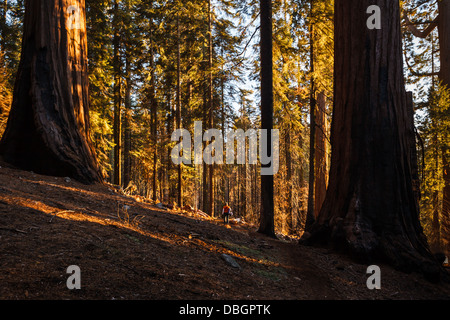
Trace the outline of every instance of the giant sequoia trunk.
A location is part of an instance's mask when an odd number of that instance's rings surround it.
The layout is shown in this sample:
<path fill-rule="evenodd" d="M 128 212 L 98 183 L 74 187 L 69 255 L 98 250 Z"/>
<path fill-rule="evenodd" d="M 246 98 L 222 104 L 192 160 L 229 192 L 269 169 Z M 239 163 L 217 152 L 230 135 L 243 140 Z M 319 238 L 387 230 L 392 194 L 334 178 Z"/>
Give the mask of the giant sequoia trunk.
<path fill-rule="evenodd" d="M 90 141 L 89 128 L 89 109 L 87 59 L 87 47 L 84 0 L 27 0 L 25 16 L 21 59 L 17 75 L 12 106 L 5 133 L 0 144 L 0 154 L 3 160 L 21 168 L 45 174 L 60 176 L 69 176 L 88 183 L 101 180 L 94 151 Z"/>
<path fill-rule="evenodd" d="M 450 90 L 450 0 L 443 0 L 438 1 L 439 15 L 438 27 L 439 35 L 440 57 L 440 70 L 439 77 L 443 85 L 447 86 L 447 89 Z M 442 248 L 446 255 L 450 257 L 450 161 L 449 150 L 444 148 L 443 153 L 443 176 L 444 180 L 443 199 L 443 203 L 441 219 L 442 235 Z"/>
<path fill-rule="evenodd" d="M 345 249 L 366 263 L 381 258 L 402 271 L 420 271 L 433 280 L 437 280 L 441 269 L 430 252 L 419 220 L 419 214 L 412 183 L 410 148 L 411 144 L 408 133 L 407 101 L 402 70 L 402 54 L 399 7 L 398 1 L 386 0 L 335 0 L 335 93 L 333 119 L 331 131 L 332 155 L 329 184 L 325 200 L 317 220 L 311 229 L 307 243 L 328 242 Z M 370 16 L 365 14 L 368 7 L 374 4 L 381 8 L 381 29 L 369 30 L 365 23 Z"/>

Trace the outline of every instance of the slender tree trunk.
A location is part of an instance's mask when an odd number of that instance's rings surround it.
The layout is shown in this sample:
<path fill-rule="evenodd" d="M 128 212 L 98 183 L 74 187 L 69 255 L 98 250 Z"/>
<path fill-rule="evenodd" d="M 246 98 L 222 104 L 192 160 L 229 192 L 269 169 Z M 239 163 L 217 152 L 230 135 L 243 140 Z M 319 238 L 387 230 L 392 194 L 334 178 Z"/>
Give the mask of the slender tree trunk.
<path fill-rule="evenodd" d="M 312 225 L 316 219 L 314 206 L 315 202 L 314 200 L 315 182 L 315 152 L 316 144 L 315 146 L 316 128 L 316 109 L 315 86 L 314 74 L 315 70 L 314 60 L 314 34 L 313 11 L 313 1 L 311 0 L 310 5 L 310 75 L 310 122 L 310 145 L 309 168 L 309 184 L 307 214 L 306 218 L 305 229 L 308 230 Z"/>
<path fill-rule="evenodd" d="M 435 186 L 433 186 L 432 198 L 431 198 L 433 210 L 432 214 L 431 231 L 431 235 L 429 241 L 431 250 L 436 253 L 441 251 L 440 219 L 439 218 L 440 213 L 439 209 L 439 198 L 440 194 L 438 188 Z M 439 170 L 439 147 L 437 127 L 436 120 L 436 112 L 432 109 L 430 112 L 431 127 L 433 132 L 432 139 L 433 161 L 434 169 L 431 175 L 432 181 L 438 181 L 437 173 Z M 436 88 L 435 79 L 434 72 L 435 74 L 435 49 L 434 38 L 431 34 L 431 63 L 432 71 L 431 82 L 431 86 L 433 90 Z"/>
<path fill-rule="evenodd" d="M 260 31 L 261 37 L 260 41 L 261 63 L 261 128 L 267 130 L 267 150 L 272 150 L 271 145 L 272 145 L 271 132 L 273 128 L 273 69 L 272 36 L 272 7 L 271 0 L 260 0 Z M 274 215 L 274 183 L 273 175 L 261 175 L 261 205 L 260 224 L 258 232 L 259 232 L 275 238 Z"/>
<path fill-rule="evenodd" d="M 124 188 L 128 187 L 131 180 L 131 118 L 131 67 L 130 58 L 127 53 L 126 62 L 126 78 L 125 101 L 125 106 L 124 129 L 124 150 L 123 155 L 124 159 L 123 172 L 123 184 Z"/>
<path fill-rule="evenodd" d="M 177 102 L 176 119 L 176 128 L 181 130 L 181 66 L 180 45 L 181 39 L 180 34 L 180 30 L 179 13 L 177 13 L 177 87 L 176 98 Z M 183 197 L 182 174 L 182 165 L 178 163 L 177 168 L 178 177 L 177 190 L 177 203 L 180 208 L 183 206 Z"/>
<path fill-rule="evenodd" d="M 113 183 L 117 185 L 122 185 L 121 176 L 122 167 L 121 163 L 122 145 L 121 114 L 121 68 L 120 49 L 120 45 L 119 14 L 119 7 L 118 0 L 114 0 L 114 4 L 113 41 L 113 47 L 114 55 L 113 59 L 114 87 L 114 122 L 113 127 L 114 149 L 114 162 Z"/>
<path fill-rule="evenodd" d="M 153 144 L 153 159 L 152 190 L 153 194 L 152 197 L 153 201 L 157 201 L 157 185 L 158 165 L 157 161 L 158 157 L 158 137 L 157 133 L 158 119 L 157 110 L 158 106 L 155 95 L 156 88 L 155 81 L 156 72 L 155 71 L 155 59 L 154 50 L 153 35 L 151 32 L 150 59 L 151 76 L 150 91 L 150 97 L 151 119 L 151 131 L 152 135 L 151 139 Z M 152 28 L 154 22 L 150 21 L 150 27 Z"/>
<path fill-rule="evenodd" d="M 241 179 L 241 169 L 239 165 L 236 169 L 236 174 L 237 192 L 237 215 L 238 216 L 242 215 L 241 214 L 243 204 L 242 203 L 242 194 L 241 190 L 242 186 Z"/>
<path fill-rule="evenodd" d="M 408 124 L 408 128 L 407 132 L 410 143 L 410 151 L 411 165 L 413 184 L 413 188 L 415 196 L 416 201 L 416 205 L 419 206 L 420 194 L 420 182 L 418 160 L 417 151 L 416 134 L 416 130 L 414 120 L 414 111 L 413 96 L 412 92 L 407 92 L 407 108 Z"/>
<path fill-rule="evenodd" d="M 315 218 L 317 218 L 325 198 L 327 183 L 327 163 L 326 140 L 326 104 L 325 95 L 322 91 L 318 96 L 316 114 L 316 121 L 317 127 L 315 131 L 315 173 L 314 212 Z"/>
<path fill-rule="evenodd" d="M 207 213 L 208 207 L 208 199 L 209 201 L 208 192 L 208 177 L 209 167 L 206 163 L 206 162 L 202 160 L 202 210 Z M 207 84 L 205 80 L 204 82 L 204 89 L 205 89 L 203 93 L 203 124 L 209 123 L 208 122 L 208 108 L 206 90 L 207 92 Z M 205 150 L 207 143 L 206 141 L 203 141 L 203 150 Z"/>
<path fill-rule="evenodd" d="M 242 218 L 246 218 L 248 214 L 249 203 L 247 202 L 249 201 L 248 194 L 248 175 L 247 171 L 248 169 L 248 165 L 247 160 L 244 165 L 241 165 L 243 173 L 243 181 L 242 206 L 242 212 L 241 216 Z"/>
<path fill-rule="evenodd" d="M 213 53 L 212 30 L 212 15 L 211 0 L 208 0 L 208 67 L 209 71 L 208 88 L 208 120 L 209 128 L 213 128 L 214 123 L 213 119 L 214 113 L 213 88 Z M 215 213 L 214 206 L 214 171 L 215 167 L 214 163 L 209 166 L 209 188 L 208 213 L 213 217 Z"/>
<path fill-rule="evenodd" d="M 310 234 L 303 237 L 310 243 L 325 241 L 346 249 L 357 258 L 368 263 L 381 258 L 402 271 L 421 271 L 429 280 L 438 281 L 441 269 L 431 253 L 419 221 L 419 213 L 412 185 L 411 163 L 409 152 L 406 93 L 404 87 L 399 5 L 398 1 L 378 0 L 335 0 L 335 97 L 331 138 L 332 148 L 332 157 L 329 186 L 323 206 Z M 383 16 L 380 29 L 369 30 L 366 26 L 367 15 L 362 14 L 369 6 L 374 4 L 380 7 Z"/>
<path fill-rule="evenodd" d="M 443 157 L 443 169 L 444 167 L 443 174 L 444 181 L 443 198 L 442 216 L 441 231 L 441 235 L 442 246 L 441 248 L 448 258 L 450 255 L 450 164 L 448 159 L 448 155 Z"/>
<path fill-rule="evenodd" d="M 433 190 L 431 198 L 433 210 L 432 215 L 431 228 L 430 247 L 433 252 L 440 252 L 441 243 L 439 211 L 440 208 L 439 203 L 439 191 L 437 186 L 433 186 Z M 433 152 L 432 156 L 434 169 L 431 174 L 431 178 L 434 183 L 438 180 L 437 172 L 439 171 L 439 154 L 438 137 L 437 130 L 435 122 L 435 116 L 431 116 L 431 127 L 433 128 L 434 132 L 432 136 L 432 148 Z"/>
<path fill-rule="evenodd" d="M 286 170 L 286 181 L 288 190 L 287 199 L 287 220 L 288 230 L 291 231 L 294 225 L 293 220 L 292 196 L 293 191 L 292 174 L 292 168 L 291 145 L 291 124 L 289 123 L 286 130 L 285 135 L 285 148 Z"/>
<path fill-rule="evenodd" d="M 221 124 L 222 134 L 225 139 L 226 135 L 226 130 L 225 123 L 226 119 L 225 104 L 225 95 L 224 91 L 225 87 L 225 73 L 222 65 L 221 84 Z M 228 203 L 229 203 L 229 190 L 228 186 L 227 181 L 229 181 L 229 166 L 222 166 L 222 186 L 224 191 L 223 202 Z M 224 154 L 224 157 L 226 157 L 226 154 Z M 223 51 L 222 54 L 223 56 Z"/>
<path fill-rule="evenodd" d="M 298 184 L 300 188 L 300 194 L 305 190 L 306 190 L 305 167 L 305 161 L 304 157 L 300 156 L 299 155 L 298 161 L 299 163 Z M 299 209 L 296 221 L 296 226 L 298 226 L 298 228 L 303 228 L 305 231 L 305 225 L 307 218 L 307 204 L 306 207 L 303 201 L 299 203 L 300 209 Z M 304 142 L 304 130 L 301 130 L 298 141 L 300 150 L 303 150 Z"/>
<path fill-rule="evenodd" d="M 88 73 L 85 4 L 84 0 L 63 1 L 45 0 L 26 0 L 25 5 L 25 13 L 21 60 L 17 74 L 11 111 L 6 130 L 0 143 L 0 154 L 3 160 L 23 169 L 32 170 L 39 173 L 60 176 L 68 176 L 89 183 L 102 180 L 90 136 L 89 115 Z"/>
<path fill-rule="evenodd" d="M 176 188 L 172 182 L 171 173 L 174 168 L 174 165 L 171 159 L 171 150 L 170 146 L 167 146 L 166 160 L 167 166 L 168 191 L 168 202 L 172 205 L 176 198 L 176 194 L 175 190 Z M 168 129 L 167 134 L 167 139 L 169 140 L 172 132 L 176 127 L 176 106 L 172 102 L 172 93 L 170 88 L 168 88 L 168 93 L 167 95 L 169 112 L 167 128 Z M 170 84 L 172 83 L 171 79 L 167 82 Z"/>

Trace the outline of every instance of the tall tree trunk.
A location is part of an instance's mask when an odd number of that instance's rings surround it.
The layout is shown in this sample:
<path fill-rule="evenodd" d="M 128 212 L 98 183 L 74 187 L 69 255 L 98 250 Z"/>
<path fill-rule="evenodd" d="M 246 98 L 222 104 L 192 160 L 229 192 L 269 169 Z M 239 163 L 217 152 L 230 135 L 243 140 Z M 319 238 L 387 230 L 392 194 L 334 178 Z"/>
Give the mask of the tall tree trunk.
<path fill-rule="evenodd" d="M 177 13 L 177 78 L 176 105 L 177 103 L 176 109 L 176 128 L 181 130 L 181 68 L 180 43 L 181 39 L 180 34 L 180 30 L 179 13 Z M 178 182 L 177 183 L 177 203 L 180 208 L 183 206 L 183 199 L 182 201 L 183 196 L 182 175 L 182 165 L 181 163 L 177 165 Z"/>
<path fill-rule="evenodd" d="M 444 182 L 443 197 L 443 201 L 441 225 L 441 235 L 442 246 L 441 248 L 448 258 L 450 255 L 450 164 L 448 159 L 448 155 L 443 157 L 443 163 L 444 167 L 443 174 Z"/>
<path fill-rule="evenodd" d="M 158 140 L 157 129 L 158 121 L 157 110 L 158 106 L 157 101 L 155 96 L 156 92 L 155 78 L 156 74 L 155 69 L 155 58 L 154 49 L 153 34 L 151 31 L 150 58 L 151 77 L 150 88 L 150 97 L 151 119 L 151 139 L 153 146 L 153 156 L 152 191 L 152 200 L 155 201 L 157 200 L 157 179 L 158 169 L 157 165 L 158 153 Z M 150 27 L 152 30 L 153 23 L 154 22 L 150 21 Z"/>
<path fill-rule="evenodd" d="M 261 128 L 267 130 L 267 150 L 272 150 L 271 145 L 272 145 L 271 132 L 273 128 L 273 74 L 272 31 L 272 7 L 271 0 L 260 0 L 260 37 L 261 71 Z M 271 237 L 275 237 L 274 217 L 274 179 L 273 175 L 261 175 L 261 202 L 260 225 L 258 231 Z"/>
<path fill-rule="evenodd" d="M 119 15 L 119 7 L 118 0 L 114 0 L 113 44 L 114 58 L 113 56 L 114 89 L 114 118 L 113 129 L 114 151 L 113 184 L 120 185 L 122 184 L 121 177 L 122 166 L 121 165 L 122 132 L 121 127 L 121 70 L 120 45 Z"/>
<path fill-rule="evenodd" d="M 305 168 L 305 161 L 301 155 L 298 159 L 300 166 L 299 164 L 298 184 L 302 192 L 305 188 L 306 190 Z M 307 218 L 307 205 L 306 208 L 303 202 L 303 201 L 299 204 L 300 208 L 299 213 L 298 213 L 296 221 L 296 225 L 300 227 L 301 228 L 306 229 L 306 225 L 305 225 Z M 300 150 L 303 150 L 304 140 L 304 130 L 301 130 L 298 141 Z"/>
<path fill-rule="evenodd" d="M 430 280 L 438 280 L 441 269 L 431 253 L 419 221 L 419 213 L 412 185 L 411 164 L 407 131 L 407 106 L 402 67 L 402 53 L 399 5 L 398 1 L 382 0 L 335 0 L 335 93 L 333 119 L 331 132 L 332 156 L 329 185 L 324 203 L 317 220 L 313 226 L 307 242 L 312 243 L 320 241 L 331 242 L 336 246 L 345 248 L 358 259 L 368 262 L 381 258 L 402 271 L 420 271 Z M 383 16 L 380 29 L 369 30 L 366 26 L 367 15 L 362 14 L 369 6 L 374 4 L 380 7 Z"/>
<path fill-rule="evenodd" d="M 294 226 L 292 212 L 293 214 L 292 201 L 293 188 L 292 177 L 292 167 L 291 144 L 291 125 L 289 122 L 285 133 L 285 150 L 286 172 L 286 181 L 288 190 L 287 191 L 287 230 L 292 231 Z"/>
<path fill-rule="evenodd" d="M 438 25 L 440 54 L 440 71 L 439 75 L 442 85 L 446 86 L 448 91 L 450 88 L 450 0 L 443 0 L 438 1 L 439 17 Z M 443 203 L 441 215 L 442 241 L 442 248 L 446 255 L 450 257 L 450 158 L 448 146 L 442 151 L 443 165 L 443 177 L 444 181 L 443 196 Z"/>
<path fill-rule="evenodd" d="M 315 179 L 315 148 L 316 116 L 316 109 L 315 86 L 314 74 L 315 70 L 314 60 L 314 34 L 313 11 L 313 0 L 310 0 L 310 16 L 309 20 L 310 26 L 310 30 L 309 34 L 310 40 L 310 144 L 309 167 L 309 176 L 308 199 L 307 212 L 305 226 L 305 230 L 309 230 L 312 225 L 316 219 L 315 214 L 314 204 L 315 204 L 314 198 L 314 194 L 315 188 L 314 189 Z"/>
<path fill-rule="evenodd" d="M 167 146 L 166 158 L 167 168 L 168 192 L 168 203 L 172 205 L 176 195 L 175 190 L 174 184 L 172 182 L 172 177 L 171 173 L 174 168 L 174 165 L 171 159 L 171 147 Z M 169 114 L 167 118 L 167 138 L 170 139 L 171 134 L 176 126 L 176 106 L 172 102 L 172 95 L 171 88 L 169 87 L 167 95 L 168 104 L 168 108 Z M 172 83 L 172 79 L 169 79 L 168 82 L 169 85 Z"/>
<path fill-rule="evenodd" d="M 316 114 L 315 147 L 315 181 L 314 186 L 315 190 L 314 195 L 314 212 L 315 218 L 317 218 L 325 198 L 327 183 L 327 163 L 326 140 L 326 104 L 325 95 L 322 91 L 318 96 Z"/>
<path fill-rule="evenodd" d="M 201 184 L 202 188 L 201 205 L 202 203 L 201 209 L 202 207 L 203 212 L 207 212 L 208 208 L 208 198 L 209 200 L 208 193 L 208 166 L 204 161 L 202 164 L 202 179 Z M 204 142 L 202 146 L 206 146 L 206 142 Z"/>
<path fill-rule="evenodd" d="M 25 5 L 25 13 L 21 60 L 17 74 L 12 106 L 6 130 L 0 143 L 0 154 L 3 160 L 23 169 L 32 170 L 39 173 L 60 176 L 69 176 L 84 182 L 89 183 L 102 180 L 90 136 L 89 112 L 88 73 L 85 4 L 85 0 L 69 1 L 39 0 L 26 0 Z"/>
<path fill-rule="evenodd" d="M 208 0 L 208 67 L 209 71 L 208 86 L 208 122 L 209 128 L 213 128 L 214 123 L 213 122 L 214 111 L 213 90 L 213 53 L 212 30 L 212 15 L 211 0 Z M 214 207 L 214 171 L 215 167 L 213 162 L 209 168 L 209 191 L 208 210 L 208 214 L 214 217 L 215 212 Z"/>
<path fill-rule="evenodd" d="M 248 196 L 248 174 L 247 169 L 248 171 L 248 164 L 246 160 L 246 164 L 241 165 L 243 173 L 242 196 L 242 211 L 241 216 L 242 218 L 246 218 L 248 214 L 249 203 L 247 202 L 249 201 Z"/>
<path fill-rule="evenodd" d="M 408 91 L 406 95 L 407 97 L 407 105 L 408 127 L 407 132 L 410 145 L 410 151 L 411 165 L 413 184 L 413 188 L 415 196 L 416 201 L 416 205 L 419 206 L 420 194 L 420 182 L 418 160 L 417 152 L 416 133 L 416 129 L 414 119 L 414 112 L 413 93 Z"/>
<path fill-rule="evenodd" d="M 124 129 L 124 150 L 123 155 L 124 159 L 123 170 L 123 184 L 124 188 L 128 187 L 131 180 L 131 118 L 131 66 L 129 54 L 127 52 L 126 63 L 126 78 L 125 101 L 125 106 Z"/>
<path fill-rule="evenodd" d="M 208 192 L 208 177 L 209 167 L 206 163 L 206 162 L 202 160 L 202 210 L 207 213 L 208 207 L 208 199 L 209 201 Z M 207 89 L 207 85 L 206 81 L 203 81 L 204 89 L 205 89 L 203 93 L 203 124 L 208 123 L 208 110 L 207 95 L 206 93 Z M 206 141 L 203 141 L 203 150 L 205 150 L 207 143 Z M 203 130 L 205 130 L 204 127 Z"/>
<path fill-rule="evenodd" d="M 132 112 L 131 107 L 132 74 L 131 67 L 131 61 L 130 44 L 131 40 L 130 23 L 130 17 L 126 16 L 124 20 L 124 40 L 126 49 L 125 56 L 125 99 L 124 103 L 125 111 L 124 109 L 123 142 L 123 176 L 122 180 L 124 189 L 128 187 L 131 181 L 131 123 L 132 119 L 131 116 Z M 125 8 L 127 12 L 130 12 L 130 0 L 125 0 Z"/>
<path fill-rule="evenodd" d="M 440 252 L 441 246 L 440 224 L 439 213 L 440 213 L 439 198 L 440 193 L 436 185 L 433 185 L 433 191 L 431 197 L 433 212 L 432 211 L 431 231 L 431 235 L 429 240 L 430 244 L 430 249 L 434 252 Z M 432 137 L 432 151 L 433 149 L 432 158 L 433 162 L 432 164 L 434 168 L 431 174 L 431 178 L 434 184 L 435 184 L 438 178 L 437 174 L 439 170 L 439 155 L 438 136 L 435 122 L 435 116 L 431 116 L 431 126 L 434 131 Z"/>

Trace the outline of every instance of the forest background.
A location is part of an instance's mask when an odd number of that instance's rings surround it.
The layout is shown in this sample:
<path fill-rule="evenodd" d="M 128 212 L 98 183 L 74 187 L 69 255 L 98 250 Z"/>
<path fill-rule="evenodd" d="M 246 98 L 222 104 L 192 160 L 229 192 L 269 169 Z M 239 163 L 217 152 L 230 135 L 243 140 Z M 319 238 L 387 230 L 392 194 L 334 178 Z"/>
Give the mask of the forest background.
<path fill-rule="evenodd" d="M 250 164 L 196 165 L 174 165 L 169 154 L 176 143 L 170 140 L 175 128 L 184 128 L 193 133 L 195 121 L 202 121 L 204 129 L 217 128 L 225 134 L 228 130 L 260 128 L 259 66 L 259 17 L 258 2 L 253 0 L 192 0 L 188 1 L 86 0 L 88 41 L 91 135 L 104 177 L 109 182 L 120 186 L 129 194 L 137 194 L 168 205 L 197 208 L 211 215 L 219 216 L 224 203 L 228 202 L 237 218 L 256 224 L 259 219 L 261 201 L 259 165 Z M 299 235 L 304 229 L 307 213 L 317 215 L 325 196 L 330 159 L 330 125 L 333 103 L 333 14 L 334 2 L 322 0 L 273 1 L 274 127 L 280 131 L 280 168 L 274 179 L 275 227 L 277 233 Z M 408 90 L 413 92 L 419 169 L 420 219 L 433 251 L 439 251 L 443 237 L 450 237 L 450 232 L 442 227 L 444 221 L 450 219 L 448 159 L 450 147 L 450 97 L 439 81 L 439 35 L 436 28 L 425 33 L 438 14 L 437 1 L 409 0 L 401 2 L 402 11 L 410 18 L 404 20 L 403 31 L 404 68 Z M 20 55 L 24 0 L 1 0 L 0 5 L 0 137 L 6 127 Z"/>

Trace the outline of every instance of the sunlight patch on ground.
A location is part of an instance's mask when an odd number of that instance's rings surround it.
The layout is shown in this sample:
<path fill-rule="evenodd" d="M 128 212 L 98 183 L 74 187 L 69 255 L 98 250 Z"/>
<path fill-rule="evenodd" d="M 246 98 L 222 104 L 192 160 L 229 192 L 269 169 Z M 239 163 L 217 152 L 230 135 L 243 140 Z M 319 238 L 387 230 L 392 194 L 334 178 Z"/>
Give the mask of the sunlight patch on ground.
<path fill-rule="evenodd" d="M 50 216 L 49 223 L 52 223 L 55 217 L 76 222 L 88 222 L 106 226 L 113 226 L 129 230 L 150 238 L 166 242 L 172 245 L 183 246 L 194 246 L 203 251 L 220 254 L 226 254 L 246 261 L 250 263 L 255 263 L 269 267 L 280 267 L 279 263 L 267 259 L 261 256 L 252 254 L 255 251 L 235 250 L 219 242 L 215 243 L 207 242 L 201 239 L 170 233 L 163 233 L 151 232 L 140 227 L 138 222 L 131 222 L 122 215 L 106 217 L 97 216 L 81 212 L 77 210 L 63 209 L 48 205 L 43 202 L 19 196 L 11 196 L 1 195 L 0 200 L 10 205 L 32 209 L 38 212 L 41 212 Z M 68 187 L 62 187 L 65 189 L 72 190 Z M 78 189 L 73 191 L 79 191 Z"/>

